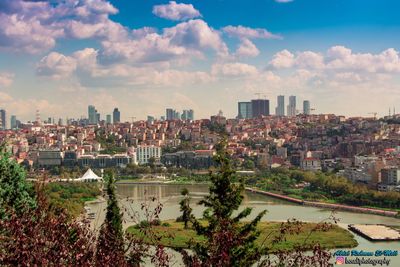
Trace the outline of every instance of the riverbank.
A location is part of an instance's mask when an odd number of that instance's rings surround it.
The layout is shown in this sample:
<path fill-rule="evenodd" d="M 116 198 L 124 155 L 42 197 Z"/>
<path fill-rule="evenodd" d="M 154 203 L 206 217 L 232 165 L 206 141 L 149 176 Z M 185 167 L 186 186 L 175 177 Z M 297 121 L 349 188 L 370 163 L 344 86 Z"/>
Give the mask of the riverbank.
<path fill-rule="evenodd" d="M 338 210 L 354 212 L 359 213 L 365 213 L 393 217 L 398 217 L 399 213 L 395 211 L 391 211 L 380 209 L 370 208 L 366 208 L 360 207 L 341 204 L 335 204 L 322 202 L 308 201 L 303 200 L 283 195 L 266 191 L 261 190 L 249 187 L 246 187 L 246 190 L 250 192 L 261 194 L 272 197 L 284 200 L 301 205 L 309 206 L 328 209 L 334 210 Z"/>
<path fill-rule="evenodd" d="M 301 230 L 299 234 L 287 235 L 285 240 L 278 243 L 274 243 L 270 242 L 280 233 L 281 222 L 259 222 L 258 227 L 261 233 L 255 244 L 260 246 L 264 245 L 269 248 L 273 252 L 279 250 L 289 250 L 294 249 L 296 245 L 303 244 L 305 242 L 309 245 L 314 244 L 318 242 L 322 247 L 327 249 L 342 248 L 352 248 L 357 246 L 358 244 L 353 235 L 348 231 L 336 225 L 332 225 L 332 228 L 326 231 L 313 231 L 317 224 L 315 223 L 305 223 L 301 226 Z M 197 242 L 201 242 L 205 240 L 203 236 L 198 236 L 193 229 L 184 229 L 183 223 L 172 220 L 167 220 L 156 226 L 152 226 L 156 234 L 162 237 L 160 241 L 163 246 L 174 248 L 187 248 L 189 240 L 193 240 Z M 141 231 L 133 226 L 128 228 L 128 232 L 140 236 L 142 235 Z M 151 239 L 146 241 L 151 243 Z"/>

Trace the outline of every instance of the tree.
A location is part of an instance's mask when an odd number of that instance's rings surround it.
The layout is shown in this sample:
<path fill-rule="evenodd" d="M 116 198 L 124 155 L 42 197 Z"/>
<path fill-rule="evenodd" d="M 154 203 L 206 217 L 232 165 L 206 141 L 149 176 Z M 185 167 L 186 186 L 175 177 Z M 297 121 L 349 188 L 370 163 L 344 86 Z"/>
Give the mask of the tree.
<path fill-rule="evenodd" d="M 183 188 L 181 192 L 181 194 L 183 197 L 183 199 L 179 202 L 180 206 L 180 210 L 182 213 L 182 215 L 176 220 L 179 221 L 183 221 L 184 223 L 184 229 L 188 229 L 188 223 L 192 220 L 193 216 L 192 213 L 192 209 L 190 206 L 190 201 L 189 192 L 187 188 Z"/>
<path fill-rule="evenodd" d="M 99 266 L 104 266 L 104 264 L 107 266 L 127 266 L 127 263 L 125 257 L 124 238 L 122 226 L 122 217 L 116 196 L 115 189 L 115 180 L 112 174 L 109 173 L 105 175 L 107 195 L 108 198 L 107 203 L 107 207 L 105 220 L 102 225 L 100 230 L 98 239 L 97 244 L 96 259 L 101 260 L 101 264 L 96 264 Z"/>
<path fill-rule="evenodd" d="M 266 210 L 257 215 L 255 219 L 247 223 L 241 222 L 242 219 L 246 217 L 251 213 L 251 209 L 247 208 L 243 210 L 237 215 L 233 217 L 233 213 L 238 210 L 243 198 L 242 193 L 244 189 L 244 183 L 242 178 L 238 184 L 232 182 L 235 178 L 235 172 L 231 166 L 231 162 L 226 151 L 226 141 L 225 139 L 217 145 L 217 154 L 214 160 L 219 166 L 219 171 L 216 173 L 210 173 L 211 185 L 209 189 L 209 194 L 198 203 L 207 207 L 203 214 L 203 222 L 193 218 L 193 225 L 198 235 L 202 235 L 206 237 L 206 242 L 201 242 L 190 245 L 193 251 L 193 255 L 182 252 L 184 260 L 186 265 L 191 266 L 197 265 L 204 266 L 250 266 L 261 258 L 263 250 L 255 245 L 255 241 L 260 233 L 256 228 L 257 224 L 264 215 Z"/>
<path fill-rule="evenodd" d="M 35 207 L 36 203 L 35 200 L 33 187 L 26 181 L 26 174 L 24 169 L 16 161 L 12 159 L 10 154 L 6 152 L 4 143 L 0 147 L 0 219 L 4 216 L 6 210 L 14 210 L 18 212 L 23 212 L 27 209 Z"/>

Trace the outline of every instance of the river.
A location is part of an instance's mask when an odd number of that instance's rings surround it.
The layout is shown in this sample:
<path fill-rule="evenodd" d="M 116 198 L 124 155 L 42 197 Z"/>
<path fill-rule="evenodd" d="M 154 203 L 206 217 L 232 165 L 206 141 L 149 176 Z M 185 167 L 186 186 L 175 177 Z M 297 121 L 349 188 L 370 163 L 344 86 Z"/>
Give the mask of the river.
<path fill-rule="evenodd" d="M 180 193 L 181 189 L 185 187 L 189 190 L 192 201 L 192 206 L 195 216 L 201 216 L 203 208 L 195 204 L 209 191 L 207 185 L 172 185 L 126 184 L 119 184 L 117 187 L 117 193 L 124 211 L 126 221 L 124 226 L 126 227 L 134 223 L 130 216 L 140 210 L 140 204 L 149 199 L 154 196 L 163 206 L 160 216 L 160 220 L 174 219 L 180 215 L 179 208 Z M 274 221 L 285 221 L 292 218 L 308 222 L 319 222 L 329 217 L 332 213 L 328 210 L 312 207 L 298 205 L 266 196 L 249 192 L 245 192 L 242 207 L 253 207 L 253 212 L 247 219 L 251 219 L 266 208 L 267 213 L 263 220 Z M 334 215 L 339 219 L 338 225 L 347 229 L 348 224 L 380 224 L 400 226 L 400 220 L 395 218 L 368 214 L 353 213 L 340 211 Z M 356 241 L 360 244 L 354 249 L 367 251 L 386 250 L 398 250 L 400 253 L 400 242 L 371 242 L 355 234 Z M 98 228 L 104 218 L 104 213 L 105 203 L 93 203 L 88 205 L 94 213 L 96 211 L 96 217 L 91 226 Z M 395 257 L 389 257 L 391 261 L 389 266 L 400 266 L 400 256 Z M 135 215 L 135 221 L 144 219 L 143 214 Z"/>

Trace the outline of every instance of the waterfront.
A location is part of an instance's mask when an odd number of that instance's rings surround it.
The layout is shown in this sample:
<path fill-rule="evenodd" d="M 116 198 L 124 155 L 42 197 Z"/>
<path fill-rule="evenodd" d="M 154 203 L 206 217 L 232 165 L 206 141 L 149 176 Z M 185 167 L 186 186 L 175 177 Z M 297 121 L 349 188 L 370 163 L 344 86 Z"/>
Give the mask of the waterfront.
<path fill-rule="evenodd" d="M 117 192 L 120 197 L 122 205 L 130 210 L 140 210 L 140 204 L 147 199 L 153 196 L 157 197 L 163 205 L 163 209 L 160 215 L 162 220 L 173 219 L 179 216 L 179 208 L 180 190 L 185 187 L 189 189 L 192 200 L 192 207 L 196 216 L 200 216 L 203 209 L 195 204 L 208 192 L 207 185 L 161 185 L 121 184 L 117 186 Z M 290 218 L 295 218 L 302 221 L 311 222 L 319 222 L 329 217 L 331 213 L 330 211 L 314 207 L 302 206 L 262 195 L 249 192 L 245 192 L 242 207 L 253 207 L 253 212 L 247 219 L 254 218 L 258 212 L 267 209 L 268 213 L 262 220 L 275 221 L 285 221 Z M 339 211 L 334 215 L 340 220 L 338 224 L 342 227 L 347 229 L 348 224 L 380 224 L 400 226 L 400 220 L 395 218 L 381 216 L 369 214 L 354 213 Z M 400 242 L 371 242 L 355 234 L 355 238 L 359 244 L 355 249 L 367 251 L 384 250 L 400 250 Z M 88 205 L 97 215 L 93 222 L 93 226 L 98 227 L 100 222 L 103 220 L 105 203 L 93 203 Z M 392 257 L 391 266 L 400 266 L 400 256 Z M 125 228 L 133 223 L 125 213 Z M 133 204 L 130 204 L 128 199 L 133 200 Z"/>

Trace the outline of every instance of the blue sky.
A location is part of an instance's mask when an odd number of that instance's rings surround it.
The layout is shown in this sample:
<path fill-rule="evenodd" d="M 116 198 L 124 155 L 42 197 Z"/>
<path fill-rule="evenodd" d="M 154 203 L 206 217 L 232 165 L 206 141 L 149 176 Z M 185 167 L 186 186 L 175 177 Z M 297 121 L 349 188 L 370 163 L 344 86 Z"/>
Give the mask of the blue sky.
<path fill-rule="evenodd" d="M 397 14 L 400 7 L 400 2 L 393 0 L 295 0 L 284 3 L 274 0 L 211 0 L 177 1 L 67 0 L 39 1 L 5 0 L 0 3 L 0 105 L 23 120 L 34 119 L 36 109 L 40 109 L 44 117 L 80 117 L 86 115 L 87 105 L 94 104 L 105 118 L 116 105 L 121 109 L 123 120 L 133 116 L 143 119 L 148 115 L 162 116 L 166 107 L 173 107 L 177 109 L 194 108 L 197 117 L 207 117 L 221 110 L 230 118 L 236 115 L 236 102 L 251 99 L 259 92 L 271 101 L 271 112 L 274 113 L 277 94 L 297 95 L 299 110 L 303 99 L 310 100 L 317 113 L 333 113 L 351 116 L 367 116 L 370 111 L 384 115 L 399 102 L 400 44 L 400 18 Z"/>

